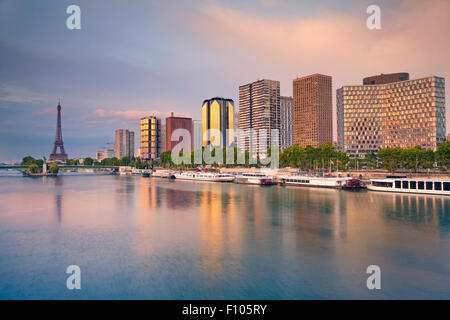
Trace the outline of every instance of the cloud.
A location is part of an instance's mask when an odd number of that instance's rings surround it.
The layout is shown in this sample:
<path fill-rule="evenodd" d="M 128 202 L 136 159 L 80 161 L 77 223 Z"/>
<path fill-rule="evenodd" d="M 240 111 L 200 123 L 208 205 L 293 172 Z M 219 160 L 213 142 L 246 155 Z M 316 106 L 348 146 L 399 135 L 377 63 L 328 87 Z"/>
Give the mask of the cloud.
<path fill-rule="evenodd" d="M 207 6 L 201 12 L 201 17 L 193 21 L 193 31 L 199 35 L 213 48 L 227 56 L 232 56 L 238 70 L 258 78 L 266 74 L 284 76 L 290 74 L 291 78 L 316 72 L 327 73 L 338 78 L 339 83 L 351 84 L 361 82 L 360 74 L 368 75 L 384 72 L 410 71 L 419 77 L 435 73 L 448 76 L 450 69 L 447 59 L 450 48 L 450 42 L 442 40 L 442 34 L 436 30 L 450 30 L 450 21 L 447 17 L 450 10 L 450 1 L 432 1 L 433 5 L 422 6 L 417 2 L 404 2 L 400 8 L 391 9 L 382 7 L 382 30 L 368 30 L 366 26 L 367 15 L 363 9 L 360 15 L 336 13 L 328 13 L 303 19 L 271 18 L 264 17 L 218 5 Z"/>
<path fill-rule="evenodd" d="M 55 97 L 51 97 L 47 95 L 39 93 L 29 89 L 23 87 L 10 85 L 0 85 L 0 98 L 3 102 L 24 103 L 46 103 L 55 102 Z"/>
<path fill-rule="evenodd" d="M 321 73 L 333 76 L 333 97 L 336 89 L 345 85 L 361 84 L 364 77 L 382 73 L 409 72 L 411 79 L 434 75 L 444 77 L 448 80 L 450 76 L 450 64 L 448 60 L 450 45 L 445 32 L 450 29 L 450 20 L 447 15 L 450 10 L 450 1 L 434 0 L 426 3 L 415 1 L 403 1 L 391 6 L 381 5 L 382 30 L 369 30 L 366 26 L 367 13 L 365 4 L 357 3 L 361 10 L 341 11 L 326 11 L 317 15 L 298 17 L 276 15 L 268 16 L 259 15 L 250 10 L 243 11 L 218 4 L 209 5 L 200 10 L 197 17 L 185 17 L 191 23 L 185 25 L 202 43 L 204 47 L 213 52 L 218 62 L 232 74 L 237 86 L 262 78 L 281 80 L 281 95 L 292 95 L 292 80 L 297 77 L 315 73 Z M 447 107 L 447 128 L 450 121 L 450 111 Z M 447 80 L 446 91 L 450 92 Z"/>
<path fill-rule="evenodd" d="M 171 112 L 162 112 L 158 110 L 113 110 L 101 109 L 97 109 L 83 117 L 84 120 L 91 121 L 91 123 L 98 123 L 102 121 L 121 122 L 134 122 L 137 124 L 140 118 L 151 116 L 155 116 L 161 118 L 165 118 L 170 116 Z M 181 112 L 177 112 L 174 116 L 190 117 L 189 113 Z"/>

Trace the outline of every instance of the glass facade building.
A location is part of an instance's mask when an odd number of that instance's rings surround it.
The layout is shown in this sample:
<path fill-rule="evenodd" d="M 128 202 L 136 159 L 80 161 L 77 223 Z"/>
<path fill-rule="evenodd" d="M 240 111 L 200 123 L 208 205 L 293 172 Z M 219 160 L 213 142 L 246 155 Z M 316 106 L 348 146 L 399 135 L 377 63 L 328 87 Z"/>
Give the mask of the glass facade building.
<path fill-rule="evenodd" d="M 254 148 L 254 151 L 264 155 L 271 145 L 279 145 L 279 131 L 276 137 L 277 141 L 272 141 L 272 130 L 280 130 L 280 81 L 264 79 L 249 84 L 243 85 L 239 87 L 239 123 L 240 135 L 238 144 L 241 149 L 246 150 L 250 150 L 250 142 Z M 252 141 L 246 134 L 251 128 L 256 134 L 256 141 Z M 267 141 L 260 141 L 260 130 L 265 130 L 267 134 Z"/>
<path fill-rule="evenodd" d="M 282 151 L 289 146 L 293 145 L 293 98 L 291 97 L 287 97 L 281 96 L 280 99 L 280 147 Z"/>
<path fill-rule="evenodd" d="M 128 157 L 132 158 L 134 155 L 134 132 L 126 129 L 119 129 L 115 131 L 115 140 L 114 149 L 115 157 L 119 158 Z"/>
<path fill-rule="evenodd" d="M 366 152 L 377 152 L 379 148 L 388 147 L 396 147 L 407 148 L 419 146 L 425 149 L 436 150 L 438 144 L 445 141 L 445 79 L 440 77 L 433 76 L 425 78 L 374 85 L 345 86 L 337 90 L 337 134 L 339 147 L 350 156 L 363 157 Z"/>
<path fill-rule="evenodd" d="M 144 160 L 155 160 L 159 158 L 161 150 L 161 119 L 160 119 L 153 116 L 141 118 L 140 123 L 140 140 L 141 158 Z"/>
<path fill-rule="evenodd" d="M 203 101 L 202 108 L 202 145 L 206 146 L 210 145 L 215 146 L 226 147 L 231 146 L 234 140 L 234 103 L 232 99 L 225 99 L 220 97 L 216 97 L 211 99 Z M 213 129 L 220 133 L 220 137 L 214 136 Z"/>

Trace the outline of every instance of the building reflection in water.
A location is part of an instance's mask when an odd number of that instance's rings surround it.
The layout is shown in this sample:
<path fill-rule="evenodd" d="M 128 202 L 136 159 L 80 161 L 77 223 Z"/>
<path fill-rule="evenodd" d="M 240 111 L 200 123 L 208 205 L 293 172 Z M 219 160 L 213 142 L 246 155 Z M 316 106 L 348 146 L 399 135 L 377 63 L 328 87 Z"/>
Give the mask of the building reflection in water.
<path fill-rule="evenodd" d="M 394 193 L 390 194 L 384 195 L 383 204 L 381 211 L 386 219 L 399 220 L 405 220 L 421 226 L 431 226 L 436 227 L 439 231 L 447 234 L 448 226 L 450 222 L 450 199 L 444 196 L 413 194 L 405 194 Z"/>
<path fill-rule="evenodd" d="M 148 209 L 155 210 L 161 206 L 161 200 L 163 188 L 159 187 L 153 180 L 142 178 L 144 179 L 140 179 L 140 206 L 143 212 L 148 212 L 144 209 Z"/>
<path fill-rule="evenodd" d="M 51 179 L 54 183 L 55 189 L 55 205 L 56 217 L 59 225 L 62 221 L 62 209 L 63 193 L 64 189 L 63 184 L 64 186 L 64 179 L 61 175 L 56 177 L 52 177 Z"/>
<path fill-rule="evenodd" d="M 123 176 L 117 175 L 119 176 L 114 176 L 115 184 L 115 195 L 117 206 L 125 211 L 129 208 L 133 206 L 134 202 L 135 192 L 135 181 L 134 177 L 130 176 Z"/>
<path fill-rule="evenodd" d="M 241 237 L 243 225 L 238 220 L 238 214 L 236 206 L 236 189 L 227 184 L 204 183 L 202 187 L 201 197 L 199 206 L 200 216 L 200 233 L 201 237 L 200 244 L 200 255 L 203 257 L 202 262 L 202 267 L 210 281 L 219 281 L 224 274 L 229 273 L 233 274 L 232 269 L 236 267 L 235 261 L 242 255 L 242 248 L 245 244 Z M 240 213 L 249 212 L 245 206 L 239 208 Z"/>

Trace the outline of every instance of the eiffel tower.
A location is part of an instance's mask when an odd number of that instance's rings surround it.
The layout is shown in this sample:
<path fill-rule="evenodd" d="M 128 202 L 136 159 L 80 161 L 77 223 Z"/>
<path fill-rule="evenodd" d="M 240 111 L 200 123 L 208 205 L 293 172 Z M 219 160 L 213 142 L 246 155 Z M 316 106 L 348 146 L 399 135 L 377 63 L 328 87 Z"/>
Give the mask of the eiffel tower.
<path fill-rule="evenodd" d="M 68 156 L 65 152 L 64 147 L 62 136 L 61 123 L 61 107 L 60 103 L 58 103 L 57 110 L 58 111 L 57 116 L 57 122 L 56 135 L 53 148 L 49 158 L 49 161 L 55 161 L 57 160 L 65 162 L 68 160 Z M 60 153 L 57 153 L 57 148 L 59 147 L 60 149 Z"/>

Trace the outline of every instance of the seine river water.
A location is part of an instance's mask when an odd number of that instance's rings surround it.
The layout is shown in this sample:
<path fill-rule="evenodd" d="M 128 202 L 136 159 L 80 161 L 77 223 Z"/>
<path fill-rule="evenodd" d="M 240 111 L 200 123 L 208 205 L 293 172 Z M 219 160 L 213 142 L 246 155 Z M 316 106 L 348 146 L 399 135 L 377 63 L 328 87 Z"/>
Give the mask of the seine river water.
<path fill-rule="evenodd" d="M 336 190 L 290 187 L 269 187 L 201 182 L 170 181 L 166 179 L 101 175 L 65 176 L 54 178 L 27 178 L 0 173 L 0 299 L 286 299 L 345 299 L 450 298 L 450 197 L 368 192 L 348 192 Z M 66 285 L 68 265 L 78 265 L 81 269 L 81 290 L 68 290 Z M 381 290 L 369 290 L 366 285 L 368 265 L 378 265 L 381 270 Z"/>

